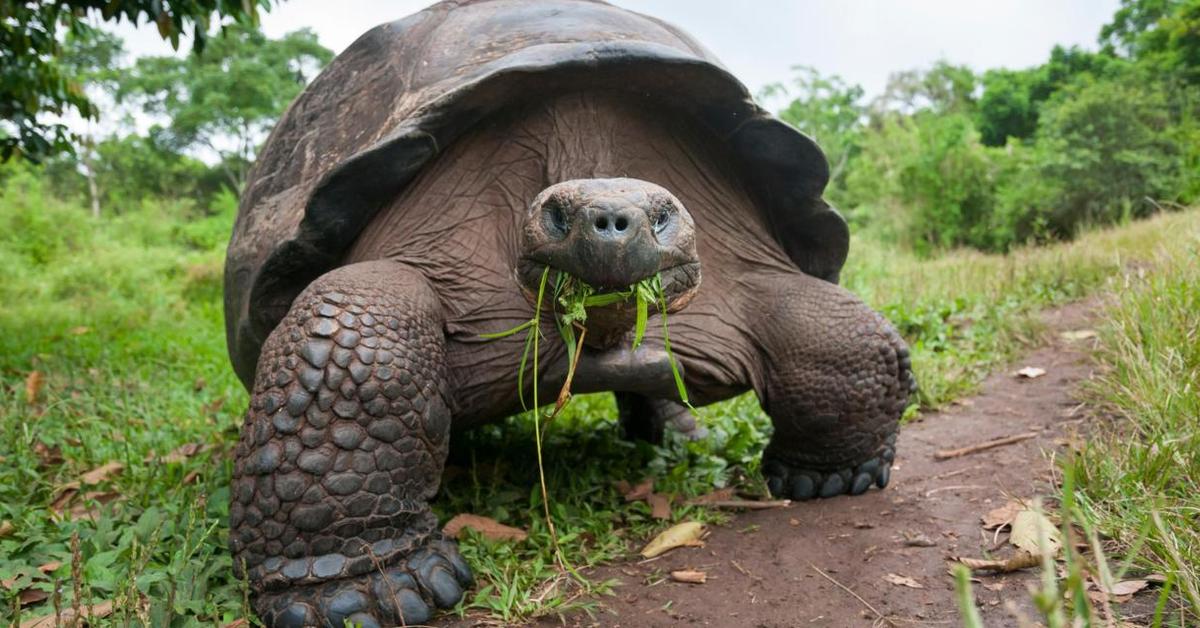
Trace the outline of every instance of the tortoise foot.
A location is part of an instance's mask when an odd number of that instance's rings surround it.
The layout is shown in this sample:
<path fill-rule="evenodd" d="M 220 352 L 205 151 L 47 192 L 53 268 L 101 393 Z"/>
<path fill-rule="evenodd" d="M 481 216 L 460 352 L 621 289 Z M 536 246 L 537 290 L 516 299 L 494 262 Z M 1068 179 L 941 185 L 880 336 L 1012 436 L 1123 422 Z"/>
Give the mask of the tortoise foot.
<path fill-rule="evenodd" d="M 473 583 L 470 569 L 452 541 L 436 540 L 428 543 L 397 563 L 360 576 L 265 593 L 258 596 L 254 606 L 267 627 L 287 628 L 321 626 L 341 628 L 346 622 L 367 628 L 426 624 L 436 609 L 446 609 L 454 607 Z"/>
<path fill-rule="evenodd" d="M 873 485 L 884 488 L 890 480 L 890 473 L 895 454 L 896 433 L 891 433 L 874 455 L 867 459 L 840 469 L 812 469 L 788 462 L 770 454 L 763 457 L 763 472 L 772 495 L 781 498 L 797 500 L 832 497 L 844 494 L 859 495 L 865 492 Z"/>

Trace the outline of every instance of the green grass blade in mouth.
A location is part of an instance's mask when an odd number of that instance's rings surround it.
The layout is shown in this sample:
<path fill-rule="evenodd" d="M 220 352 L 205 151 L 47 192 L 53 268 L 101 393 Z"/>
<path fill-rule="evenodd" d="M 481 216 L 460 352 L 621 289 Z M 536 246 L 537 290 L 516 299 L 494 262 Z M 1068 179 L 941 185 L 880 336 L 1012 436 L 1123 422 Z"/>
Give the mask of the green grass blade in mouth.
<path fill-rule="evenodd" d="M 652 288 L 655 294 L 662 321 L 664 347 L 681 402 L 694 412 L 695 408 L 691 405 L 682 376 L 680 372 L 670 344 L 668 328 L 668 318 L 666 297 L 662 287 L 661 275 L 657 274 L 652 280 Z"/>
<path fill-rule="evenodd" d="M 634 290 L 637 302 L 637 307 L 634 338 L 631 346 L 635 351 L 643 339 L 647 327 L 649 304 L 653 302 L 657 302 L 658 292 L 661 292 L 661 278 L 659 274 L 654 277 L 644 280 L 635 285 Z"/>
<path fill-rule="evenodd" d="M 639 291 L 636 304 L 636 317 L 634 338 L 632 344 L 632 349 L 636 350 L 641 343 L 644 337 L 647 325 L 648 317 L 648 303 Z"/>
<path fill-rule="evenodd" d="M 518 395 L 523 410 L 528 410 L 524 395 L 524 375 L 529 355 L 532 349 L 533 335 L 539 331 L 534 327 L 532 333 L 527 334 L 518 370 Z"/>
<path fill-rule="evenodd" d="M 479 335 L 480 337 L 488 340 L 502 338 L 514 335 L 529 328 L 533 323 L 533 319 L 520 324 L 510 329 L 498 332 L 484 333 Z"/>
<path fill-rule="evenodd" d="M 602 307 L 625 301 L 632 295 L 632 290 L 597 294 L 590 294 L 582 299 L 582 303 L 584 307 Z"/>

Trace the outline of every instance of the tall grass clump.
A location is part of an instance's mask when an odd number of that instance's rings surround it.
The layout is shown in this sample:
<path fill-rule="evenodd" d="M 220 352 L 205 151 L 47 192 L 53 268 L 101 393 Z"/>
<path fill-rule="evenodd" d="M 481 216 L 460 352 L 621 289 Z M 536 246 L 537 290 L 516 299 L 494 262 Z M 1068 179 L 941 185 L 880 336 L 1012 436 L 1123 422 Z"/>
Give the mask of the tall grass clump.
<path fill-rule="evenodd" d="M 991 370 L 1015 358 L 1019 352 L 1035 342 L 1041 330 L 1037 312 L 1108 288 L 1123 289 L 1118 280 L 1131 268 L 1171 267 L 1188 262 L 1184 257 L 1164 259 L 1157 252 L 1200 232 L 1200 211 L 1193 209 L 1087 233 L 1073 241 L 1049 246 L 1018 248 L 1006 254 L 988 254 L 962 248 L 928 260 L 868 237 L 854 240 L 842 283 L 888 317 L 912 346 L 914 370 L 920 386 L 919 404 L 931 409 L 970 392 Z"/>
<path fill-rule="evenodd" d="M 1125 276 L 1101 333 L 1101 346 L 1098 355 L 1102 369 L 1088 393 L 1111 416 L 1070 464 L 1079 481 L 1085 512 L 1105 534 L 1125 546 L 1141 546 L 1136 559 L 1141 566 L 1178 577 L 1177 595 L 1196 621 L 1200 621 L 1200 233 L 1193 230 L 1177 233 L 1171 246 L 1164 249 L 1151 269 L 1136 269 Z"/>

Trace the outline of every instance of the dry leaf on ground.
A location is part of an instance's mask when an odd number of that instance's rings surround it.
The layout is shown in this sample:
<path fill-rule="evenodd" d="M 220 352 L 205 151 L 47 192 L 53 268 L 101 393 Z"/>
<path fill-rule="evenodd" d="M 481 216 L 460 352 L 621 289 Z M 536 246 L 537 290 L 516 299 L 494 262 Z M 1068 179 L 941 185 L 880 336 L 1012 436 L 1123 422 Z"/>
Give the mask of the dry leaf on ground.
<path fill-rule="evenodd" d="M 158 458 L 157 460 L 162 463 L 174 463 L 183 462 L 192 457 L 207 450 L 208 446 L 201 443 L 187 443 L 177 448 L 164 456 Z M 154 460 L 154 456 L 147 456 L 146 462 L 150 462 Z"/>
<path fill-rule="evenodd" d="M 621 491 L 626 502 L 633 502 L 641 500 L 645 500 L 652 494 L 653 490 L 654 478 L 647 478 L 638 484 L 631 487 L 626 483 L 619 483 L 618 488 L 628 487 Z"/>
<path fill-rule="evenodd" d="M 1149 586 L 1149 581 L 1140 579 L 1118 581 L 1107 589 L 1100 583 L 1095 581 L 1090 581 L 1089 586 L 1096 590 L 1089 591 L 1089 595 L 1095 602 L 1109 601 L 1120 603 L 1125 603 L 1131 600 L 1134 595 Z"/>
<path fill-rule="evenodd" d="M 670 518 L 671 512 L 670 503 L 671 501 L 669 496 L 657 493 L 653 493 L 648 496 L 648 502 L 651 508 L 651 514 L 654 519 L 665 520 Z"/>
<path fill-rule="evenodd" d="M 89 618 L 97 619 L 104 618 L 112 614 L 114 606 L 112 601 L 106 601 L 95 605 L 83 607 L 82 618 L 85 620 Z M 51 614 L 22 622 L 19 628 L 53 628 L 57 624 L 55 614 Z M 62 612 L 59 618 L 63 625 L 71 625 L 75 623 L 74 609 L 66 608 Z"/>
<path fill-rule="evenodd" d="M 973 571 L 987 571 L 1001 573 L 1007 573 L 1026 568 L 1035 567 L 1040 564 L 1040 557 L 1022 552 L 1007 559 L 1000 560 L 957 557 L 952 560 L 964 565 Z"/>
<path fill-rule="evenodd" d="M 49 598 L 49 593 L 40 589 L 28 588 L 18 592 L 18 602 L 21 607 L 32 605 L 43 601 Z"/>
<path fill-rule="evenodd" d="M 1070 330 L 1061 332 L 1060 335 L 1064 340 L 1071 341 L 1078 341 L 1097 337 L 1097 332 L 1092 329 L 1083 329 L 1079 330 Z"/>
<path fill-rule="evenodd" d="M 57 494 L 50 504 L 49 509 L 56 513 L 61 513 L 67 506 L 78 492 L 81 484 L 77 481 L 71 482 L 59 488 Z"/>
<path fill-rule="evenodd" d="M 1025 505 L 1021 502 L 1016 500 L 1010 500 L 1005 505 L 990 511 L 981 517 L 984 530 L 994 530 L 1003 528 L 1011 525 L 1021 511 L 1026 509 Z"/>
<path fill-rule="evenodd" d="M 40 371 L 34 370 L 27 375 L 25 382 L 25 390 L 26 400 L 29 405 L 33 405 L 37 403 L 39 396 L 44 384 L 44 376 Z"/>
<path fill-rule="evenodd" d="M 1023 510 L 1017 514 L 1012 523 L 1009 542 L 1019 549 L 1031 554 L 1040 554 L 1043 550 L 1043 539 L 1045 544 L 1044 549 L 1051 554 L 1056 554 L 1061 547 L 1061 533 L 1046 516 L 1039 512 L 1032 510 Z"/>
<path fill-rule="evenodd" d="M 1046 370 L 1038 367 L 1025 366 L 1016 372 L 1016 377 L 1021 378 L 1032 379 L 1040 377 L 1046 374 Z"/>
<path fill-rule="evenodd" d="M 892 573 L 889 573 L 884 576 L 884 580 L 895 585 L 916 589 L 921 589 L 926 588 L 921 583 L 910 577 Z"/>
<path fill-rule="evenodd" d="M 911 547 L 933 547 L 937 546 L 937 542 L 921 532 L 914 533 L 908 532 L 902 532 L 905 545 Z"/>
<path fill-rule="evenodd" d="M 1108 592 L 1114 595 L 1132 595 L 1142 590 L 1147 587 L 1149 583 L 1144 580 L 1126 580 L 1115 583 Z"/>
<path fill-rule="evenodd" d="M 673 581 L 692 584 L 705 584 L 707 576 L 705 572 L 696 570 L 678 570 L 670 572 L 670 576 Z"/>
<path fill-rule="evenodd" d="M 40 467 L 44 468 L 58 465 L 64 462 L 61 446 L 57 445 L 47 445 L 39 440 L 34 443 L 32 450 L 38 459 Z"/>
<path fill-rule="evenodd" d="M 730 487 L 719 489 L 688 500 L 688 504 L 692 505 L 696 505 L 731 500 L 734 496 L 734 489 Z"/>
<path fill-rule="evenodd" d="M 521 529 L 505 525 L 487 517 L 465 513 L 459 513 L 443 526 L 443 533 L 448 537 L 459 538 L 463 529 L 469 528 L 474 530 L 489 540 L 502 540 L 521 541 L 527 538 L 527 532 Z"/>
<path fill-rule="evenodd" d="M 80 482 L 87 485 L 98 484 L 122 472 L 124 468 L 123 464 L 118 462 L 112 461 L 85 473 L 80 476 Z"/>
<path fill-rule="evenodd" d="M 90 491 L 83 495 L 81 501 L 70 508 L 70 516 L 76 519 L 87 519 L 94 520 L 98 518 L 100 514 L 100 508 L 92 504 L 97 504 L 101 506 L 117 500 L 121 497 L 120 493 L 113 491 Z"/>
<path fill-rule="evenodd" d="M 665 530 L 657 536 L 641 550 L 641 555 L 646 558 L 652 558 L 660 555 L 674 548 L 688 546 L 703 546 L 701 539 L 706 531 L 704 524 L 697 522 L 684 522 L 675 525 Z"/>

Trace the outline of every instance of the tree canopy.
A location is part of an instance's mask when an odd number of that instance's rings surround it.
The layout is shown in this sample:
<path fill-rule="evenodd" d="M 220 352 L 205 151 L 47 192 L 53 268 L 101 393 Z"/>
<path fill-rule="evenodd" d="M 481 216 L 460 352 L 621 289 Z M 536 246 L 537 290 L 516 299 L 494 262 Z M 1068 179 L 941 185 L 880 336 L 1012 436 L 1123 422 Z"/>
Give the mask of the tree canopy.
<path fill-rule="evenodd" d="M 289 33 L 278 39 L 270 39 L 255 29 L 232 25 L 220 36 L 212 39 L 204 51 L 184 58 L 165 56 L 140 58 L 121 81 L 117 94 L 120 99 L 138 102 L 147 112 L 164 115 L 168 120 L 162 139 L 178 149 L 204 149 L 217 156 L 235 190 L 240 190 L 257 148 L 286 107 L 334 54 L 319 43 L 314 32 L 304 29 Z"/>
<path fill-rule="evenodd" d="M 203 51 L 211 26 L 225 21 L 246 25 L 256 25 L 259 9 L 269 9 L 270 0 L 58 0 L 51 2 L 36 0 L 0 0 L 0 160 L 7 160 L 16 154 L 35 161 L 72 149 L 71 135 L 66 126 L 53 118 L 75 113 L 85 118 L 95 118 L 98 109 L 63 59 L 66 38 L 86 39 L 95 37 L 94 21 L 113 23 L 126 19 L 133 23 L 153 23 L 161 36 L 178 49 L 182 35 L 190 32 L 196 51 Z"/>
<path fill-rule="evenodd" d="M 921 251 L 958 246 L 1003 250 L 1028 241 L 1071 236 L 1082 227 L 1121 220 L 1200 199 L 1200 0 L 1122 0 L 1121 7 L 1099 35 L 1100 50 L 1055 46 L 1041 65 L 1022 69 L 992 69 L 978 75 L 970 68 L 945 62 L 893 74 L 883 94 L 855 112 L 862 91 L 836 77 L 823 77 L 810 69 L 802 69 L 793 100 L 778 112 L 782 118 L 814 136 L 838 167 L 826 193 L 857 225 Z"/>

